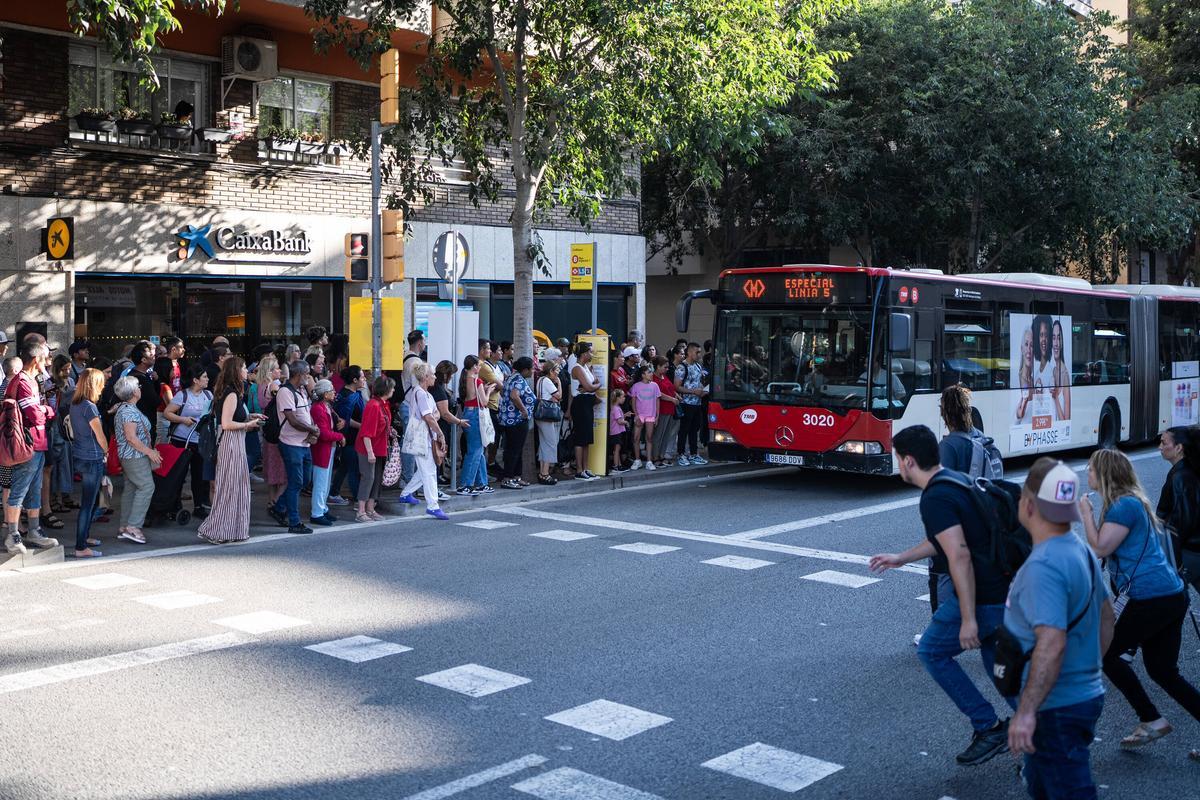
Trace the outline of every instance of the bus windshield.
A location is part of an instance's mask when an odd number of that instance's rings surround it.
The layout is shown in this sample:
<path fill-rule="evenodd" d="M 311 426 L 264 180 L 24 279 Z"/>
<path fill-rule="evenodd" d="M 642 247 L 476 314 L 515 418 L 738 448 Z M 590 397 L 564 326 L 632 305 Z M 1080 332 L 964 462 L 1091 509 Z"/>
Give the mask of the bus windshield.
<path fill-rule="evenodd" d="M 761 402 L 825 408 L 834 411 L 865 408 L 869 392 L 872 409 L 888 408 L 897 392 L 903 394 L 903 387 L 895 388 L 896 379 L 880 367 L 878 358 L 872 359 L 873 375 L 868 371 L 867 356 L 871 331 L 871 309 L 865 306 L 824 306 L 794 310 L 726 309 L 719 312 L 713 380 L 713 400 L 727 407 Z"/>

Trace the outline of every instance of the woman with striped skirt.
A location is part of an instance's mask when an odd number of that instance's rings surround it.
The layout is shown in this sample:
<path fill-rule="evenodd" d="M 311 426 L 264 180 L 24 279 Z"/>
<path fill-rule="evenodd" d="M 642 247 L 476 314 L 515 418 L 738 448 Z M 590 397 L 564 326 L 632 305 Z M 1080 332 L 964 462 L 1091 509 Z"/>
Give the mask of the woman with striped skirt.
<path fill-rule="evenodd" d="M 214 389 L 215 407 L 220 409 L 220 440 L 217 453 L 214 496 L 212 500 L 212 510 L 199 529 L 199 538 L 214 544 L 249 539 L 250 505 L 250 484 L 245 442 L 247 432 L 258 430 L 265 418 L 259 414 L 252 415 L 247 412 L 243 399 L 247 377 L 246 365 L 242 359 L 234 357 L 226 360 L 222 367 Z"/>

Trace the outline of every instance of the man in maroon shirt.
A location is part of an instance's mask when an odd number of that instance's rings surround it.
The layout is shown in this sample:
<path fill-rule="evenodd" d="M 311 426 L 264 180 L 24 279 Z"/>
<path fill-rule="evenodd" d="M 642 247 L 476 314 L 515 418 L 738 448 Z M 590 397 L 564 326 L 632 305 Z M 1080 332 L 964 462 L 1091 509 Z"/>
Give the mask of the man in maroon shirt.
<path fill-rule="evenodd" d="M 41 486 L 46 454 L 48 447 L 47 423 L 54 417 L 54 411 L 44 401 L 38 382 L 49 357 L 49 349 L 44 340 L 39 336 L 27 338 L 21 345 L 22 371 L 13 376 L 5 390 L 5 398 L 15 399 L 20 408 L 23 422 L 33 444 L 34 454 L 30 461 L 14 466 L 12 470 L 12 485 L 4 511 L 4 545 L 9 553 L 26 553 L 19 529 L 20 510 L 25 505 L 28 518 L 28 531 L 23 541 L 40 548 L 58 547 L 58 540 L 43 535 L 40 526 Z"/>

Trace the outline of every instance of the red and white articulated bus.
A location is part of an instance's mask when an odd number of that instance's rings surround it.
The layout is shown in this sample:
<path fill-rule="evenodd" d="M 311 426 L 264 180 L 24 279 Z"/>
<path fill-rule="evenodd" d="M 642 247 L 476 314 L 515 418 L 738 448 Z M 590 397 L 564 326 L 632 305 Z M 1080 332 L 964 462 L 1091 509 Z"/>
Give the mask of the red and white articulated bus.
<path fill-rule="evenodd" d="M 715 304 L 714 360 L 708 411 L 712 457 L 886 475 L 896 472 L 890 446 L 894 432 L 921 423 L 944 435 L 938 401 L 943 388 L 960 382 L 972 390 L 976 427 L 992 438 L 1004 457 L 1150 440 L 1167 427 L 1200 423 L 1200 289 L 1141 285 L 1094 286 L 1080 279 L 1029 273 L 949 275 L 933 270 L 800 265 L 724 271 L 716 289 L 689 292 L 677 303 L 677 329 L 687 331 L 691 302 L 702 297 Z"/>

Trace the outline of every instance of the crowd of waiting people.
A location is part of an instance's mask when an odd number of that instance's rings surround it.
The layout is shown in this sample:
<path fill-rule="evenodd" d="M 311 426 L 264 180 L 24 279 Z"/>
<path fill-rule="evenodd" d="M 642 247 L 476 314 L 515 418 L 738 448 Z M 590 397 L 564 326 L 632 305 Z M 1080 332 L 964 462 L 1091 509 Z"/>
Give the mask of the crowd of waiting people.
<path fill-rule="evenodd" d="M 75 557 L 101 556 L 99 530 L 116 516 L 118 539 L 145 545 L 146 530 L 169 520 L 200 519 L 199 537 L 214 544 L 248 539 L 253 484 L 263 484 L 268 516 L 294 534 L 337 523 L 333 508 L 348 507 L 358 522 L 379 522 L 390 509 L 380 499 L 384 486 L 397 486 L 401 505 L 425 505 L 429 517 L 449 519 L 442 506 L 451 491 L 463 497 L 526 488 L 532 479 L 550 487 L 562 480 L 595 480 L 591 459 L 600 380 L 590 342 L 563 340 L 516 359 L 512 343 L 480 339 L 477 353 L 455 362 L 427 363 L 424 333 L 410 333 L 402 370 L 376 375 L 350 362 L 344 347 L 333 346 L 324 327 L 308 331 L 309 347 L 260 345 L 245 359 L 233 353 L 227 338 L 218 335 L 200 356 L 191 359 L 179 337 L 133 342 L 116 361 L 92 356 L 90 343 L 80 340 L 56 355 L 41 334 L 26 335 L 10 358 L 6 339 L 0 342 L 4 376 L 0 391 L 15 402 L 9 427 L 29 440 L 33 456 L 4 458 L 4 417 L 0 413 L 0 461 L 19 462 L 0 470 L 5 502 L 4 546 L 12 554 L 59 544 L 45 532 L 66 527 L 59 515 L 77 511 Z M 662 355 L 635 330 L 610 355 L 609 388 L 607 469 L 614 472 L 708 463 L 700 453 L 707 437 L 703 404 L 710 370 L 699 345 L 682 340 Z M 524 450 L 531 434 L 537 465 L 526 474 Z M 122 476 L 119 503 L 111 496 L 116 475 Z"/>

